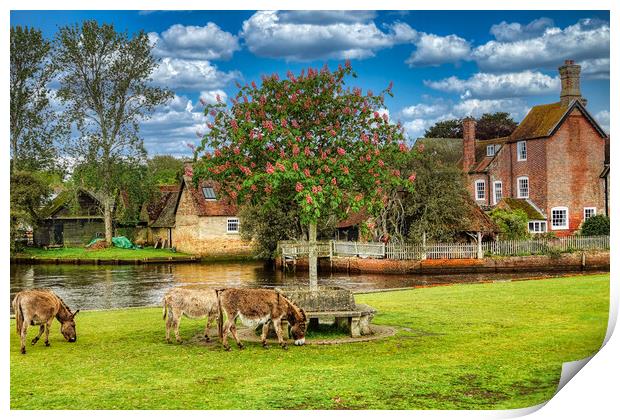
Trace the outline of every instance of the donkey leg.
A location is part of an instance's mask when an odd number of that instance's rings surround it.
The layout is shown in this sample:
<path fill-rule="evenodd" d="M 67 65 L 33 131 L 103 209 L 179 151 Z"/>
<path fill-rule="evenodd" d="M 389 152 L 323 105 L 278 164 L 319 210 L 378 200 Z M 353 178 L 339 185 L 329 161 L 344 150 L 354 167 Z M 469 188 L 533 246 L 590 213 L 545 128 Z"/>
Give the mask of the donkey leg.
<path fill-rule="evenodd" d="M 45 346 L 48 347 L 50 346 L 49 339 L 50 330 L 52 322 L 54 318 L 51 318 L 45 325 Z"/>
<path fill-rule="evenodd" d="M 208 337 L 208 332 L 209 328 L 212 323 L 212 317 L 208 315 L 207 316 L 207 321 L 205 326 L 204 335 L 206 342 L 210 342 L 211 340 L 209 336 Z"/>
<path fill-rule="evenodd" d="M 45 324 L 41 324 L 40 327 L 38 335 L 31 341 L 31 344 L 34 345 L 38 342 L 41 336 L 45 330 Z"/>
<path fill-rule="evenodd" d="M 173 321 L 175 337 L 177 343 L 182 343 L 183 340 L 181 338 L 179 334 L 179 330 L 181 318 L 182 316 L 182 312 L 173 309 L 173 315 L 174 319 Z"/>
<path fill-rule="evenodd" d="M 237 333 L 237 331 L 235 323 L 233 322 L 230 326 L 230 330 L 240 350 L 241 350 L 245 347 L 244 346 L 239 339 Z"/>
<path fill-rule="evenodd" d="M 288 347 L 286 342 L 283 338 L 281 320 L 279 319 L 277 320 L 273 320 L 274 328 L 280 345 L 284 350 L 288 350 Z"/>
<path fill-rule="evenodd" d="M 228 343 L 228 332 L 230 328 L 230 324 L 231 322 L 230 317 L 225 323 L 223 327 L 222 343 L 226 351 L 230 351 L 230 347 Z M 231 321 L 234 322 L 234 319 Z"/>
<path fill-rule="evenodd" d="M 21 327 L 20 334 L 20 349 L 22 354 L 26 354 L 26 349 L 25 345 L 27 333 L 27 329 L 29 325 L 30 321 L 25 319 L 24 320 Z"/>
<path fill-rule="evenodd" d="M 166 319 L 166 325 L 165 323 L 166 329 L 166 339 L 167 343 L 170 343 L 171 342 L 170 337 L 170 330 L 174 321 L 172 319 L 173 315 L 171 311 L 168 311 L 168 315 Z"/>
<path fill-rule="evenodd" d="M 267 349 L 269 346 L 266 341 L 269 329 L 269 322 L 271 321 L 268 321 L 264 323 L 262 329 L 261 340 L 263 348 Z"/>

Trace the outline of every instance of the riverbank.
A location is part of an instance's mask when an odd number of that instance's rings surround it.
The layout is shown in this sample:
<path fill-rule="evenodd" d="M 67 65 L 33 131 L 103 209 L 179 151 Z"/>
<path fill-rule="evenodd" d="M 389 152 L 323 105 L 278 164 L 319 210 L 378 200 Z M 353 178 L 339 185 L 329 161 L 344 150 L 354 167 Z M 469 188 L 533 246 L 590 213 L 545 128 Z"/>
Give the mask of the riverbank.
<path fill-rule="evenodd" d="M 11 263 L 24 264 L 146 264 L 169 263 L 182 263 L 209 262 L 248 261 L 253 258 L 246 256 L 224 256 L 220 255 L 214 256 L 198 256 L 165 249 L 144 248 L 136 249 L 109 248 L 92 250 L 74 247 L 75 248 L 58 248 L 45 250 L 41 248 L 27 248 L 23 251 L 11 256 Z"/>
<path fill-rule="evenodd" d="M 182 320 L 181 335 L 187 340 L 183 345 L 165 344 L 161 308 L 150 308 L 80 312 L 77 318 L 78 341 L 69 344 L 62 339 L 55 321 L 50 337 L 51 347 L 28 345 L 28 355 L 19 355 L 19 341 L 11 321 L 10 356 L 11 409 L 484 409 L 519 408 L 538 404 L 552 397 L 558 384 L 562 362 L 584 358 L 598 351 L 606 331 L 609 300 L 609 274 L 531 281 L 463 285 L 357 295 L 355 300 L 375 307 L 379 311 L 373 323 L 397 327 L 396 336 L 372 342 L 326 346 L 291 347 L 287 353 L 276 347 L 264 351 L 259 344 L 247 343 L 247 350 L 225 353 L 218 344 L 207 345 L 192 338 L 201 334 L 204 321 Z M 49 387 L 49 372 L 54 372 L 54 385 Z M 36 334 L 35 328 L 30 328 L 28 340 Z"/>
<path fill-rule="evenodd" d="M 381 259 L 350 257 L 336 257 L 319 259 L 319 271 L 329 273 L 357 273 L 406 274 L 424 274 L 424 275 L 522 272 L 595 271 L 608 271 L 610 267 L 610 251 L 583 251 L 582 252 L 564 253 L 557 255 L 541 255 L 519 256 L 489 257 L 478 259 L 447 259 L 403 260 Z M 289 269 L 308 271 L 308 258 L 300 258 L 295 263 L 294 267 L 289 263 Z M 278 268 L 282 269 L 282 262 L 279 257 L 275 263 Z"/>

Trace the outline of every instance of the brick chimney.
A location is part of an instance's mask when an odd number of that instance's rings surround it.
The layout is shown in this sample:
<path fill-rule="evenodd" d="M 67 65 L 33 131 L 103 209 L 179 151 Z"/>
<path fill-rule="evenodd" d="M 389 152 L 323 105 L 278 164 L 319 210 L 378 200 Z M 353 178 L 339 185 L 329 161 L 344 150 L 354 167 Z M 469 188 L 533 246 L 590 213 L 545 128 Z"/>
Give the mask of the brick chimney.
<path fill-rule="evenodd" d="M 569 105 L 574 100 L 580 100 L 584 107 L 587 103 L 587 99 L 582 98 L 580 90 L 580 77 L 581 65 L 574 64 L 574 60 L 565 60 L 564 65 L 559 67 L 559 71 L 561 80 L 561 89 L 562 87 L 560 98 L 561 105 L 565 107 Z"/>
<path fill-rule="evenodd" d="M 476 121 L 473 117 L 468 117 L 463 120 L 463 170 L 467 172 L 476 162 L 475 153 L 475 131 Z"/>

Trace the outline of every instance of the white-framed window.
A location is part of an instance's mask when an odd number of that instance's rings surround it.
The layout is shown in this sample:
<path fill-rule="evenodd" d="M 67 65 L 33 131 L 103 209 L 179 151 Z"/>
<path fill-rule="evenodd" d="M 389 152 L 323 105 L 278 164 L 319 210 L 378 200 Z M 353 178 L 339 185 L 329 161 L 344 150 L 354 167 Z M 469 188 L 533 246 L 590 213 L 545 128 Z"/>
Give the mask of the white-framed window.
<path fill-rule="evenodd" d="M 494 156 L 496 150 L 496 146 L 494 145 L 487 145 L 486 150 L 486 155 L 489 156 Z"/>
<path fill-rule="evenodd" d="M 485 192 L 485 181 L 483 180 L 477 180 L 475 183 L 475 190 L 476 200 L 484 200 L 486 195 Z"/>
<path fill-rule="evenodd" d="M 228 218 L 227 221 L 227 233 L 239 233 L 239 219 L 237 218 Z"/>
<path fill-rule="evenodd" d="M 216 199 L 216 195 L 213 187 L 203 187 L 202 189 L 203 195 L 205 199 L 211 201 L 215 201 Z"/>
<path fill-rule="evenodd" d="M 494 184 L 494 204 L 496 204 L 500 202 L 502 198 L 502 182 L 500 181 L 495 181 Z"/>
<path fill-rule="evenodd" d="M 521 177 L 517 178 L 517 197 L 520 198 L 528 198 L 529 196 L 529 178 L 527 177 Z"/>
<path fill-rule="evenodd" d="M 545 221 L 529 221 L 528 224 L 529 232 L 532 233 L 543 233 L 547 232 L 547 222 Z"/>
<path fill-rule="evenodd" d="M 568 211 L 568 207 L 555 207 L 551 209 L 551 226 L 552 230 L 560 230 L 569 228 Z"/>
<path fill-rule="evenodd" d="M 584 220 L 585 220 L 596 215 L 596 207 L 585 207 L 584 210 Z"/>
<path fill-rule="evenodd" d="M 517 160 L 520 161 L 526 161 L 527 159 L 527 150 L 526 141 L 521 141 L 517 142 Z"/>

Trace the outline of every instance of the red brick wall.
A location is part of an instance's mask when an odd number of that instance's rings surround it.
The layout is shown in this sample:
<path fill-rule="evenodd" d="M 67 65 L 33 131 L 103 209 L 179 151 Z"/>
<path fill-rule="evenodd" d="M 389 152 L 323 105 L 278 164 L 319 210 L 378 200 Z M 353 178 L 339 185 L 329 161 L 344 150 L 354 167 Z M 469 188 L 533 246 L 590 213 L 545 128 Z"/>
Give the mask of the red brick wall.
<path fill-rule="evenodd" d="M 545 211 L 551 217 L 551 208 L 561 206 L 568 207 L 569 229 L 555 231 L 559 236 L 572 233 L 579 228 L 583 220 L 584 207 L 596 207 L 598 214 L 604 214 L 604 193 L 603 186 L 599 177 L 603 169 L 604 155 L 604 140 L 579 111 L 575 109 L 553 136 L 546 141 L 547 152 L 548 196 Z M 551 220 L 548 225 L 551 231 Z"/>

